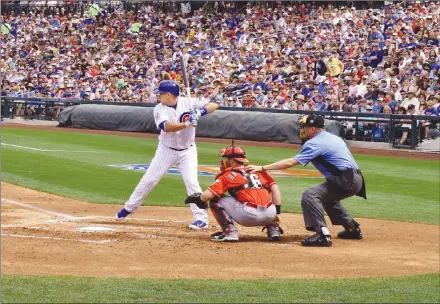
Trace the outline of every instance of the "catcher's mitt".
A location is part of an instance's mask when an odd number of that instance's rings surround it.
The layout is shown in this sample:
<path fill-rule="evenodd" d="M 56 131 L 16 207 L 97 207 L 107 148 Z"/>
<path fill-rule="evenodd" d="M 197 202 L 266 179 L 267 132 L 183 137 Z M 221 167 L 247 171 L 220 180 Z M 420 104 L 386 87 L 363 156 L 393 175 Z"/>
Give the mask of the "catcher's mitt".
<path fill-rule="evenodd" d="M 201 198 L 201 193 L 196 193 L 192 195 L 187 197 L 185 200 L 185 204 L 195 204 L 201 209 L 207 209 L 207 203 L 202 201 Z"/>

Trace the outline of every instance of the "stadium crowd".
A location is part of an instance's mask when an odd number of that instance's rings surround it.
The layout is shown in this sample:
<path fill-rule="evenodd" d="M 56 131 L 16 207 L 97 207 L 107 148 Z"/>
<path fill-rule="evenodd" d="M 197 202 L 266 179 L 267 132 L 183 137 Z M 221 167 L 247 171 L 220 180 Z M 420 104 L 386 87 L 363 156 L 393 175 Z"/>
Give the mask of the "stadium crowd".
<path fill-rule="evenodd" d="M 390 4 L 378 10 L 349 7 L 316 6 L 310 3 L 278 3 L 268 6 L 268 2 L 254 2 L 238 10 L 222 2 L 211 3 L 198 10 L 192 11 L 189 3 L 182 3 L 179 12 L 166 12 L 144 3 L 137 12 L 121 10 L 97 2 L 83 15 L 62 11 L 49 15 L 37 11 L 4 13 L 1 17 L 1 96 L 42 97 L 130 102 L 157 102 L 153 91 L 164 76 L 176 80 L 185 94 L 180 56 L 186 61 L 192 95 L 213 99 L 223 106 L 347 112 L 402 113 L 412 111 L 416 114 L 439 115 L 440 107 L 440 1 L 418 1 L 411 4 Z"/>

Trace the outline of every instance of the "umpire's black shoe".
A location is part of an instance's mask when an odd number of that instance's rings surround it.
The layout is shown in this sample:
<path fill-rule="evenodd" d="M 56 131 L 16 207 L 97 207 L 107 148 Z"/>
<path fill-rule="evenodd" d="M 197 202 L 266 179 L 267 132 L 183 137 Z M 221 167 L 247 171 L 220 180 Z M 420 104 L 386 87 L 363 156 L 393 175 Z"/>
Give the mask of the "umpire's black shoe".
<path fill-rule="evenodd" d="M 354 220 L 353 220 L 348 224 L 343 226 L 346 229 L 338 233 L 338 238 L 347 239 L 355 239 L 359 240 L 363 238 L 363 236 L 359 227 L 360 227 L 359 223 L 358 223 Z"/>
<path fill-rule="evenodd" d="M 331 237 L 327 227 L 322 227 L 321 230 L 323 230 L 310 237 L 306 238 L 301 242 L 302 246 L 313 247 L 331 247 L 332 245 Z"/>

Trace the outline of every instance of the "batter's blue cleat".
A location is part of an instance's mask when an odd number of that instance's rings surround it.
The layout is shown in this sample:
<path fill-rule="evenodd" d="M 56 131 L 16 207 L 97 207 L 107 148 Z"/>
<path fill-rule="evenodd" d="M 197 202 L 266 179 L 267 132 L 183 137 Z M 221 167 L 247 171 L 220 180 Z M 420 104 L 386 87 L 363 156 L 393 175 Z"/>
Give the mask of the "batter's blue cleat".
<path fill-rule="evenodd" d="M 197 220 L 195 221 L 189 225 L 189 228 L 195 230 L 199 230 L 206 229 L 208 228 L 208 224 L 200 220 Z"/>
<path fill-rule="evenodd" d="M 122 220 L 126 218 L 124 217 L 127 217 L 131 212 L 128 211 L 125 208 L 121 209 L 116 215 L 116 219 L 118 220 Z"/>

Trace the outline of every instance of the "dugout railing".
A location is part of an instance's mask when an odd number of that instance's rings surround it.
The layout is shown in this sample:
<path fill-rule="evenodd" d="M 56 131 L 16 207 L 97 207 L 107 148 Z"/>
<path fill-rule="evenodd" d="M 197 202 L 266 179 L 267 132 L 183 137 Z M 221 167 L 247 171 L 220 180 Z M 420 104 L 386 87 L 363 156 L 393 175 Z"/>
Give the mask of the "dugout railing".
<path fill-rule="evenodd" d="M 372 113 L 332 112 L 300 111 L 272 109 L 228 107 L 222 107 L 219 109 L 231 111 L 266 112 L 290 114 L 320 114 L 326 119 L 338 121 L 345 127 L 345 140 L 347 140 L 392 143 L 393 147 L 400 148 L 415 149 L 419 143 L 423 141 L 426 128 L 440 129 L 440 116 L 382 114 Z M 157 103 L 110 102 L 95 100 L 67 99 L 61 99 L 10 97 L 1 97 L 1 109 L 2 117 L 9 118 L 34 119 L 45 120 L 58 120 L 59 116 L 63 109 L 69 106 L 83 104 L 119 105 L 145 107 L 154 107 Z"/>

